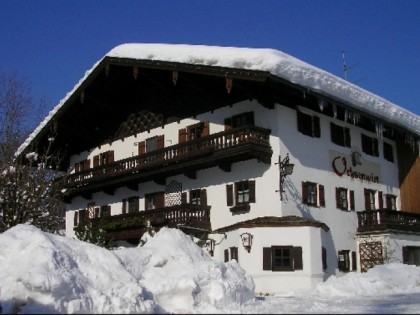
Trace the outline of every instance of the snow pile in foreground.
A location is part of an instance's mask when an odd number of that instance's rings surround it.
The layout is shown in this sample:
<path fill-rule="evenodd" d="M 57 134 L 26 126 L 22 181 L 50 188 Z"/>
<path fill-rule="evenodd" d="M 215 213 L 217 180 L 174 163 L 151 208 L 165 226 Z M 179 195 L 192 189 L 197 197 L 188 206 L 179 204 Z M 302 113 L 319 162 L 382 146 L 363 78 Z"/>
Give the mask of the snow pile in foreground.
<path fill-rule="evenodd" d="M 407 265 L 399 263 L 391 263 L 384 265 L 378 265 L 370 269 L 365 273 L 350 273 L 340 277 L 332 276 L 324 282 L 317 285 L 312 293 L 321 296 L 372 296 L 396 294 L 415 293 L 420 293 L 420 268 L 413 265 Z"/>
<path fill-rule="evenodd" d="M 30 225 L 18 225 L 0 235 L 0 275 L 1 301 L 4 313 L 147 313 L 198 312 L 202 309 L 216 311 L 235 303 L 239 305 L 253 298 L 254 294 L 254 282 L 235 261 L 227 264 L 214 261 L 186 235 L 179 230 L 163 228 L 142 247 L 110 251 L 94 245 L 65 237 L 46 233 Z"/>

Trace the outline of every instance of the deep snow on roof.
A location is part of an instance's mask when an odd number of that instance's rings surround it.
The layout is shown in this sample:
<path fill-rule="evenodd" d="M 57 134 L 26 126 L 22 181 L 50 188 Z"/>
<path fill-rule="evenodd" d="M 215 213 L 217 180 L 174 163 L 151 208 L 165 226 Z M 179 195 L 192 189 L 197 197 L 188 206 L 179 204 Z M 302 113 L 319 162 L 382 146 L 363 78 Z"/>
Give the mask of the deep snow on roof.
<path fill-rule="evenodd" d="M 278 50 L 263 48 L 246 48 L 180 44 L 130 43 L 116 46 L 103 57 L 127 58 L 136 59 L 185 63 L 195 65 L 217 66 L 240 69 L 265 71 L 290 82 L 331 97 L 339 99 L 356 109 L 388 122 L 399 126 L 420 136 L 420 117 L 413 113 L 383 98 L 347 81 Z M 102 59 L 93 66 L 75 86 L 59 103 L 18 149 L 16 155 L 20 154 L 29 144 L 46 124 L 99 64 Z"/>

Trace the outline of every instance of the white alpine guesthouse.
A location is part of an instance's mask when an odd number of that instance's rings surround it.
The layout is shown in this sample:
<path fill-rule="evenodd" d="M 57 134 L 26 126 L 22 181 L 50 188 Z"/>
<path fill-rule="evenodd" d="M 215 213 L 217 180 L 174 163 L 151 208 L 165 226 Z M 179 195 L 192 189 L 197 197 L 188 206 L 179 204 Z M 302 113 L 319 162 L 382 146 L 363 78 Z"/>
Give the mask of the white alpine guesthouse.
<path fill-rule="evenodd" d="M 167 226 L 180 229 L 196 237 L 214 259 L 225 261 L 235 259 L 254 279 L 257 293 L 266 294 L 311 287 L 331 276 L 353 271 L 364 272 L 376 264 L 395 262 L 420 265 L 420 161 L 419 157 L 420 117 L 349 82 L 277 50 L 173 44 L 124 44 L 114 48 L 93 66 L 22 145 L 17 153 L 23 160 L 28 153 L 40 153 L 51 141 L 51 150 L 64 155 L 59 169 L 65 172 L 63 198 L 66 205 L 66 232 L 68 237 L 75 237 L 74 228 L 87 222 L 105 229 L 107 238 L 120 245 L 137 245 L 146 231 Z"/>

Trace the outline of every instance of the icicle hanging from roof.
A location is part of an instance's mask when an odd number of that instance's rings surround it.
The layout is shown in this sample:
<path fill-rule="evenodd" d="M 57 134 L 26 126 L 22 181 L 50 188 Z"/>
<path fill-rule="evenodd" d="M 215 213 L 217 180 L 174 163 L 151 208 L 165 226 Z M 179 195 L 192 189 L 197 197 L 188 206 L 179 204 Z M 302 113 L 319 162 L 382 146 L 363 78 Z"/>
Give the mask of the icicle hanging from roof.
<path fill-rule="evenodd" d="M 375 128 L 377 136 L 380 139 L 382 139 L 383 135 L 383 124 L 380 122 L 375 122 Z"/>
<path fill-rule="evenodd" d="M 319 108 L 321 112 L 323 112 L 325 105 L 324 101 L 323 99 L 319 99 L 318 102 Z"/>

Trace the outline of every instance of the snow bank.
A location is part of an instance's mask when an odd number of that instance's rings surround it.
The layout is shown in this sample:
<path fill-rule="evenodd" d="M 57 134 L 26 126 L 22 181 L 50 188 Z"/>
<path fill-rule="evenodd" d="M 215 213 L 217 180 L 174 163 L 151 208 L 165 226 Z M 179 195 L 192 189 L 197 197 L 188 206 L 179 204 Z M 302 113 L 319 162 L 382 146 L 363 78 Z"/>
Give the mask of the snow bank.
<path fill-rule="evenodd" d="M 312 293 L 321 296 L 373 296 L 395 294 L 416 293 L 420 293 L 420 268 L 413 265 L 407 265 L 399 263 L 392 263 L 384 265 L 378 265 L 370 269 L 365 273 L 350 273 L 340 277 L 332 276 L 322 283 L 318 284 Z"/>
<path fill-rule="evenodd" d="M 45 233 L 31 225 L 18 225 L 0 235 L 0 282 L 1 294 L 0 299 L 5 313 L 153 313 L 198 312 L 202 309 L 215 311 L 243 303 L 254 297 L 254 282 L 235 261 L 227 264 L 215 262 L 185 234 L 178 230 L 165 228 L 149 239 L 143 247 L 119 249 L 112 251 L 87 243 L 61 236 Z"/>
<path fill-rule="evenodd" d="M 116 250 L 115 254 L 125 262 L 126 269 L 130 271 L 135 278 L 140 279 L 140 283 L 149 291 L 153 293 L 153 298 L 157 304 L 167 311 L 181 313 L 187 313 L 192 311 L 209 310 L 216 311 L 224 308 L 232 304 L 241 304 L 254 298 L 254 283 L 251 277 L 234 261 L 225 264 L 215 261 L 192 241 L 191 237 L 176 229 L 163 228 L 153 237 L 148 237 L 146 243 L 141 249 L 137 248 Z"/>

